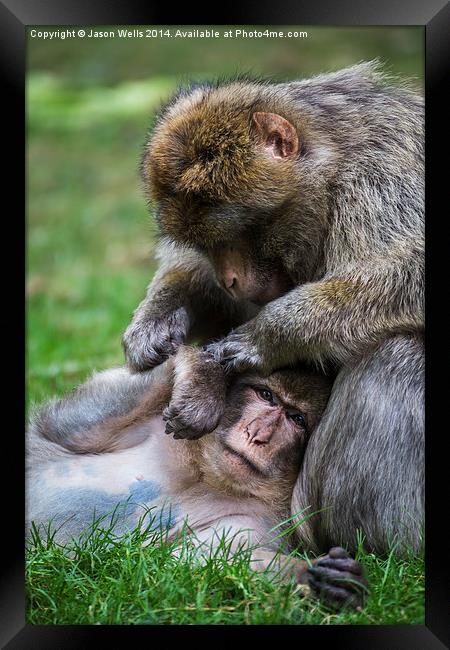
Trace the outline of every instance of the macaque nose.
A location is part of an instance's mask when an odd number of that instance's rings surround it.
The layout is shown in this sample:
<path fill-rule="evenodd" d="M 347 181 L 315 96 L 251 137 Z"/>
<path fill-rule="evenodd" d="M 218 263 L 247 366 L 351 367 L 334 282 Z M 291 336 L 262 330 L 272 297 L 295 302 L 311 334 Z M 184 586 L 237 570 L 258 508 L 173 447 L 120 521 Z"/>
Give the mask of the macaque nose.
<path fill-rule="evenodd" d="M 268 444 L 276 430 L 282 413 L 278 410 L 270 416 L 260 417 L 256 418 L 245 427 L 245 432 L 247 435 L 247 443 L 252 444 L 261 445 Z"/>
<path fill-rule="evenodd" d="M 238 281 L 237 274 L 230 270 L 223 273 L 222 281 L 224 286 L 226 290 L 236 289 Z"/>

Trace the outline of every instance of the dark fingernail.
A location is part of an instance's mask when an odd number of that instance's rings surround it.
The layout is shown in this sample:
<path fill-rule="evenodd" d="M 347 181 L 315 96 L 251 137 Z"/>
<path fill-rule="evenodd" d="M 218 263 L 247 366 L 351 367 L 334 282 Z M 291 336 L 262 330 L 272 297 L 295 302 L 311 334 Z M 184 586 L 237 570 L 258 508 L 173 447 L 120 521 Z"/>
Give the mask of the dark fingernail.
<path fill-rule="evenodd" d="M 345 549 L 341 547 L 334 547 L 329 550 L 328 556 L 332 558 L 345 558 L 349 557 L 349 555 Z"/>
<path fill-rule="evenodd" d="M 355 574 L 361 575 L 363 573 L 363 569 L 362 565 L 358 562 L 350 558 L 329 558 L 317 561 L 317 566 L 351 572 Z"/>

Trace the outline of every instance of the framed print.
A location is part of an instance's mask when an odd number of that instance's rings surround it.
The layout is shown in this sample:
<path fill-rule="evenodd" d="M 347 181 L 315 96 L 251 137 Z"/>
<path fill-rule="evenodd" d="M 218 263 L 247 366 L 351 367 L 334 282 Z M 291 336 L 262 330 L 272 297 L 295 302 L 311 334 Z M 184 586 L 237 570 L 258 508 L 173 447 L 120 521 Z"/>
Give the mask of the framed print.
<path fill-rule="evenodd" d="M 17 403 L 26 369 L 27 481 L 23 480 L 24 443 L 20 431 L 6 437 L 5 459 L 14 466 L 14 489 L 8 491 L 10 548 L 6 565 L 4 647 L 87 647 L 113 634 L 112 643 L 128 642 L 129 635 L 209 633 L 229 635 L 234 627 L 271 626 L 271 634 L 298 633 L 342 647 L 443 648 L 445 641 L 441 522 L 438 414 L 445 402 L 441 380 L 441 315 L 443 239 L 436 237 L 436 197 L 444 186 L 433 158 L 441 139 L 440 109 L 448 65 L 448 8 L 442 1 L 415 7 L 411 3 L 332 5 L 241 8 L 223 17 L 172 15 L 134 3 L 6 2 L 1 5 L 2 52 L 7 118 L 7 168 L 23 200 L 9 202 L 8 236 L 6 332 L 24 332 L 25 353 L 8 341 L 7 403 Z M 25 270 L 25 321 L 15 284 Z M 426 177 L 423 185 L 422 100 L 425 104 Z M 427 337 L 422 320 L 424 262 L 426 266 Z M 262 542 L 270 532 L 277 545 Z M 390 444 L 389 426 L 399 442 Z"/>

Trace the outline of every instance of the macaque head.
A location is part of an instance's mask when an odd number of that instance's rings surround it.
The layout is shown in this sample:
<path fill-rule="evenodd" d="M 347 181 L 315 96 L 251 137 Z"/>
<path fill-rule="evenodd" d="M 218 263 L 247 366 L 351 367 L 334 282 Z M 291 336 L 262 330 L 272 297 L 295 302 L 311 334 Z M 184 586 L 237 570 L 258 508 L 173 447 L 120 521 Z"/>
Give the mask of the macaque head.
<path fill-rule="evenodd" d="M 245 495 L 253 495 L 273 503 L 289 498 L 299 471 L 305 447 L 309 437 L 317 425 L 328 401 L 332 383 L 332 378 L 307 369 L 280 370 L 265 378 L 254 375 L 244 375 L 238 378 L 228 391 L 226 412 L 215 432 L 203 438 L 204 452 L 203 470 L 206 479 L 211 483 Z"/>
<path fill-rule="evenodd" d="M 162 233 L 173 240 L 201 248 L 206 251 L 242 237 L 245 231 L 263 228 L 285 210 L 290 201 L 298 192 L 298 159 L 302 150 L 302 121 L 287 95 L 283 97 L 264 83 L 236 81 L 217 86 L 201 86 L 178 94 L 162 111 L 145 149 L 142 167 L 143 177 L 147 194 L 157 205 L 157 217 Z"/>

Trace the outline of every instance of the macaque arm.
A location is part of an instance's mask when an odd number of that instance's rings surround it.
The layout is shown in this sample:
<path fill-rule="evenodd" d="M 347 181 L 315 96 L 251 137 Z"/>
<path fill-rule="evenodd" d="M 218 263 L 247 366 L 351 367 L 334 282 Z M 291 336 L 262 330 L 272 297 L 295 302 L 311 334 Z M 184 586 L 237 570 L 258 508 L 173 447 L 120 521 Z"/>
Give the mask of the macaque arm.
<path fill-rule="evenodd" d="M 367 265 L 366 269 L 346 274 L 327 277 L 320 281 L 302 285 L 270 303 L 250 322 L 238 328 L 222 341 L 209 347 L 209 351 L 230 369 L 242 371 L 251 368 L 257 368 L 270 373 L 274 368 L 294 363 L 302 359 L 311 359 L 320 363 L 328 359 L 343 362 L 387 336 L 402 332 L 422 330 L 423 326 L 422 284 L 420 267 L 410 274 L 409 281 L 414 288 L 405 298 L 405 267 L 385 262 L 384 266 L 378 270 Z"/>
<path fill-rule="evenodd" d="M 232 301 L 216 284 L 212 267 L 208 259 L 190 247 L 164 241 L 159 247 L 157 256 L 160 260 L 160 267 L 148 288 L 146 297 L 137 308 L 123 338 L 123 344 L 127 361 L 131 369 L 139 371 L 156 366 L 173 353 L 188 339 L 198 338 L 208 340 L 223 335 L 236 325 L 247 320 L 248 315 L 243 313 L 243 308 Z"/>
<path fill-rule="evenodd" d="M 271 551 L 260 548 L 255 549 L 252 553 L 252 567 L 258 571 L 266 571 L 272 576 L 285 582 L 294 578 L 299 585 L 304 585 L 303 595 L 313 595 L 319 598 L 331 607 L 338 608 L 345 606 L 359 608 L 363 605 L 367 590 L 367 584 L 361 564 L 349 556 L 345 550 L 339 547 L 333 547 L 328 554 L 315 559 L 310 562 L 296 558 L 291 555 L 275 554 Z"/>
<path fill-rule="evenodd" d="M 30 435 L 36 435 L 55 443 L 74 453 L 103 453 L 131 447 L 144 440 L 149 434 L 145 422 L 153 416 L 160 415 L 169 401 L 172 391 L 174 361 L 172 357 L 159 367 L 153 370 L 137 374 L 133 374 L 125 367 L 99 372 L 65 398 L 51 401 L 32 416 L 29 431 Z"/>
<path fill-rule="evenodd" d="M 229 557 L 247 549 L 251 550 L 251 568 L 258 572 L 264 572 L 272 579 L 286 582 L 293 580 L 306 588 L 301 590 L 304 595 L 314 595 L 332 607 L 340 607 L 344 606 L 359 607 L 363 604 L 367 590 L 367 583 L 362 565 L 351 557 L 343 548 L 337 547 L 331 548 L 328 554 L 316 558 L 309 562 L 293 556 L 284 554 L 271 548 L 263 542 L 257 543 L 262 531 L 252 517 L 238 515 L 234 517 L 225 517 L 212 526 L 192 531 L 197 551 L 197 560 L 201 563 L 206 562 L 211 555 L 216 555 L 218 548 L 223 548 Z"/>
<path fill-rule="evenodd" d="M 261 325 L 268 324 L 270 329 L 274 329 L 274 340 L 277 346 L 289 339 L 295 347 L 297 343 L 303 354 L 308 356 L 308 348 L 312 349 L 313 359 L 331 358 L 342 362 L 385 337 L 400 332 L 420 330 L 423 326 L 423 307 L 420 296 L 421 270 L 417 272 L 415 291 L 405 298 L 405 288 L 404 269 L 386 263 L 379 271 L 370 268 L 341 277 L 331 277 L 322 281 L 301 286 L 269 307 Z M 273 317 L 279 317 L 280 341 L 276 335 Z"/>

